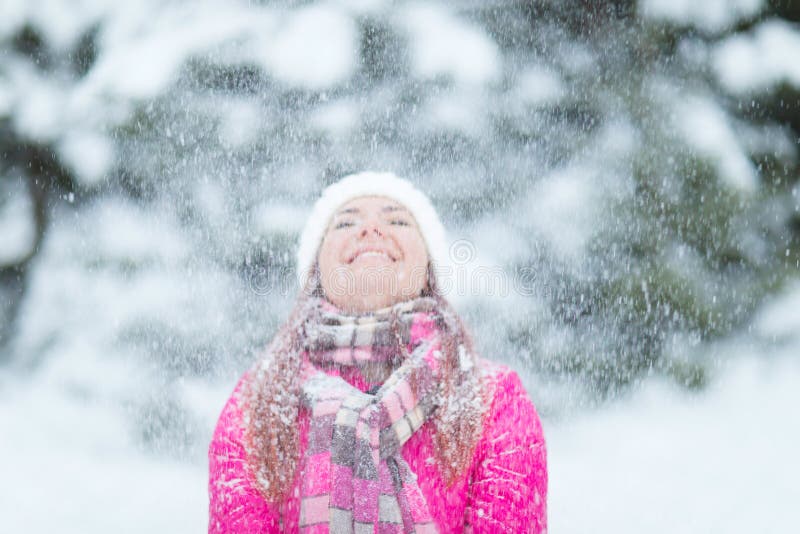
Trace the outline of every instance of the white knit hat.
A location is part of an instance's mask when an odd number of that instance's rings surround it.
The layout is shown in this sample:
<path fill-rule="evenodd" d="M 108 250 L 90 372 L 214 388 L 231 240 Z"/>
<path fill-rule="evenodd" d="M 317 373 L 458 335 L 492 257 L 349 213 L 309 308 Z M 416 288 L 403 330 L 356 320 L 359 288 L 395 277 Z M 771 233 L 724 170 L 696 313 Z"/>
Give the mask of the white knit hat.
<path fill-rule="evenodd" d="M 371 195 L 388 197 L 403 205 L 414 217 L 425 241 L 429 257 L 435 266 L 435 273 L 446 265 L 448 253 L 445 230 L 429 198 L 408 181 L 388 172 L 362 172 L 349 175 L 328 186 L 316 202 L 301 234 L 297 252 L 297 271 L 300 288 L 304 287 L 331 219 L 337 208 L 354 198 Z"/>

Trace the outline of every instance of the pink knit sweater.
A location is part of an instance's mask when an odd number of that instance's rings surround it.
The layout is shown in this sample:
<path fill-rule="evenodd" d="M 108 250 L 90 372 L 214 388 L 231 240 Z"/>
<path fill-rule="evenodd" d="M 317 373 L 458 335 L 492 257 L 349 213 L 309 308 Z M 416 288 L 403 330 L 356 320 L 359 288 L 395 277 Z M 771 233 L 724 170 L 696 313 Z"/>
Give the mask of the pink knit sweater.
<path fill-rule="evenodd" d="M 401 454 L 418 477 L 418 483 L 441 533 L 465 532 L 465 524 L 471 524 L 473 533 L 546 533 L 546 503 L 547 481 L 545 442 L 539 418 L 516 373 L 505 366 L 480 359 L 494 398 L 484 420 L 482 433 L 469 468 L 452 486 L 446 487 L 434 458 L 433 425 L 429 420 L 403 446 Z M 243 415 L 237 403 L 243 381 L 240 381 L 221 413 L 209 449 L 209 534 L 298 533 L 300 475 L 295 473 L 293 489 L 284 503 L 269 503 L 261 496 L 246 466 L 242 424 Z M 301 456 L 306 448 L 309 414 L 301 409 L 299 420 Z M 370 387 L 357 374 L 343 375 L 346 380 L 363 391 Z"/>

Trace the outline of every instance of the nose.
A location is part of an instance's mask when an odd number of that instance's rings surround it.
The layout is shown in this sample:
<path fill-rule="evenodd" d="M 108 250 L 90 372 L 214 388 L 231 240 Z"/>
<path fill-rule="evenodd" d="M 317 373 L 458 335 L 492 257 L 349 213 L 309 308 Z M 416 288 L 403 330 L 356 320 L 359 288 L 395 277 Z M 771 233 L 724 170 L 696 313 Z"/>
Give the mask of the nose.
<path fill-rule="evenodd" d="M 380 227 L 379 223 L 372 221 L 365 223 L 360 232 L 360 237 L 366 237 L 373 234 L 378 236 L 383 237 L 383 233 Z"/>

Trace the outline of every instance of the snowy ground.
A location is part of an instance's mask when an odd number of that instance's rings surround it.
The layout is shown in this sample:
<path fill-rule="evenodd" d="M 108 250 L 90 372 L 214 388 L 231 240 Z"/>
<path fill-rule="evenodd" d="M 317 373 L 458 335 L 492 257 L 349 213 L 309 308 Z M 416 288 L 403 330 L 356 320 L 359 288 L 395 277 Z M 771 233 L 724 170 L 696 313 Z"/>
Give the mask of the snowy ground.
<path fill-rule="evenodd" d="M 796 504 L 800 501 L 800 462 L 796 461 L 800 443 L 800 420 L 796 414 L 800 401 L 800 363 L 796 354 L 788 351 L 769 360 L 744 357 L 730 364 L 707 391 L 692 395 L 655 380 L 621 403 L 548 427 L 550 470 L 550 530 L 554 533 L 606 532 L 611 533 L 787 533 L 797 524 Z"/>
<path fill-rule="evenodd" d="M 795 411 L 800 404 L 800 362 L 792 349 L 773 350 L 771 358 L 754 357 L 752 349 L 745 349 L 750 355 L 736 356 L 716 377 L 709 389 L 693 395 L 656 379 L 615 404 L 557 421 L 545 421 L 550 461 L 549 521 L 551 533 L 613 532 L 618 533 L 786 533 L 796 521 L 795 503 L 800 502 L 800 466 L 796 454 L 800 446 L 800 425 Z M 51 394 L 46 389 L 11 387 L 0 377 L 0 469 L 4 484 L 0 494 L 0 515 L 6 532 L 121 533 L 161 532 L 196 533 L 206 530 L 206 465 L 188 465 L 154 459 L 136 451 L 127 438 L 122 422 L 109 407 L 95 406 Z"/>

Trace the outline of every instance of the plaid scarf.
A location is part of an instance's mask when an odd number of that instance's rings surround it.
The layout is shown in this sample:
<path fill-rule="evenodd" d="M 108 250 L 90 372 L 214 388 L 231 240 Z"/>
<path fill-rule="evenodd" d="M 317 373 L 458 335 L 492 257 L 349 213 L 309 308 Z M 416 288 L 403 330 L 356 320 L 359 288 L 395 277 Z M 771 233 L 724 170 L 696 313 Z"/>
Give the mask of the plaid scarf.
<path fill-rule="evenodd" d="M 436 339 L 418 340 L 409 355 L 406 349 L 414 321 L 424 317 L 436 318 L 436 300 L 422 297 L 362 316 L 342 316 L 318 301 L 305 326 L 306 357 L 303 364 L 302 402 L 311 412 L 308 445 L 302 467 L 300 533 L 438 532 L 416 481 L 416 476 L 400 454 L 401 446 L 424 424 L 435 408 L 439 352 L 435 350 Z M 384 367 L 400 364 L 376 391 L 365 394 L 337 376 L 330 376 L 319 369 L 328 365 L 351 366 L 369 370 L 372 366 Z M 398 342 L 404 354 L 396 355 Z"/>

